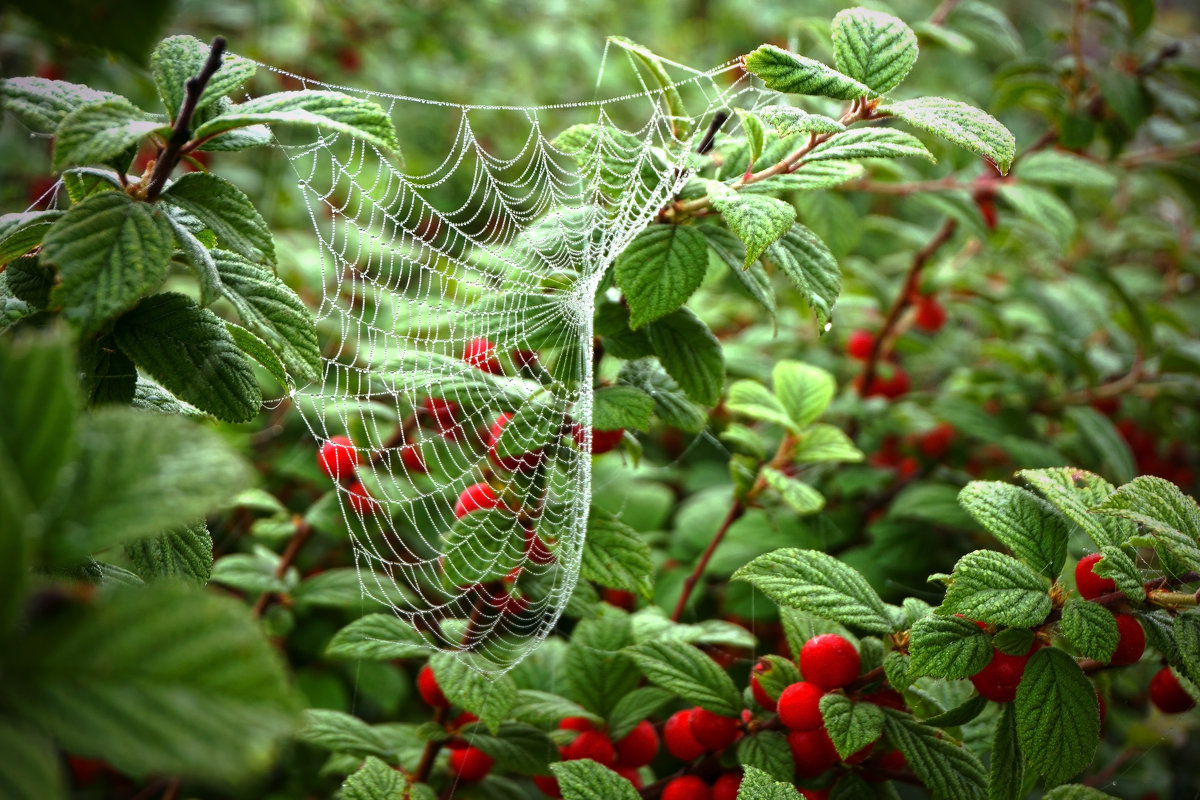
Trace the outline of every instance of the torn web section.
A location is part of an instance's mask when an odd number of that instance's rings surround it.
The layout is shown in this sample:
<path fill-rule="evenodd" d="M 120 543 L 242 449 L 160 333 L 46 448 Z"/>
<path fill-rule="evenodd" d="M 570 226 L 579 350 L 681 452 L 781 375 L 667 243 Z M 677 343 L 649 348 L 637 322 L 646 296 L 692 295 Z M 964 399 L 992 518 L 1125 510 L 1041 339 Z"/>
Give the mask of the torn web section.
<path fill-rule="evenodd" d="M 356 473 L 335 485 L 365 593 L 389 607 L 437 650 L 477 654 L 473 666 L 502 673 L 546 638 L 563 612 L 579 577 L 590 500 L 593 381 L 593 319 L 596 295 L 610 291 L 609 264 L 685 184 L 703 119 L 728 100 L 711 75 L 691 77 L 688 88 L 701 99 L 697 119 L 683 119 L 677 106 L 665 110 L 662 93 L 649 90 L 608 102 L 526 109 L 451 106 L 369 94 L 392 112 L 400 133 L 437 131 L 447 146 L 439 159 L 405 161 L 344 137 L 324 135 L 309 143 L 287 146 L 319 239 L 324 285 L 318 322 L 328 343 L 322 381 L 296 391 L 297 404 L 318 441 L 348 435 L 359 457 Z M 522 143 L 510 153 L 494 153 L 489 142 L 495 129 Z"/>

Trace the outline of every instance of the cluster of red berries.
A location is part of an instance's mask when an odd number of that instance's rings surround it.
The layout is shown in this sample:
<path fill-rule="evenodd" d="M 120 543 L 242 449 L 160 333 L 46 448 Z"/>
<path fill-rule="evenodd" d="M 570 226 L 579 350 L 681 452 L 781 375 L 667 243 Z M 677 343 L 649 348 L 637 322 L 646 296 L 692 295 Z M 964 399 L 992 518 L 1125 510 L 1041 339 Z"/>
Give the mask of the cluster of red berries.
<path fill-rule="evenodd" d="M 1184 443 L 1176 441 L 1163 448 L 1150 432 L 1143 429 L 1132 419 L 1123 419 L 1116 423 L 1116 428 L 1128 444 L 1136 462 L 1138 473 L 1152 475 L 1163 478 L 1183 487 L 1190 487 L 1194 485 L 1196 478 L 1195 472 L 1187 462 L 1187 455 Z M 1118 398 L 1107 398 L 1092 405 L 1099 410 L 1110 415 L 1119 410 L 1120 402 Z"/>
<path fill-rule="evenodd" d="M 560 748 L 560 756 L 563 761 L 590 759 L 617 772 L 639 789 L 644 785 L 640 770 L 653 760 L 659 749 L 659 735 L 650 721 L 642 720 L 628 733 L 614 743 L 606 731 L 583 717 L 567 717 L 560 722 L 559 729 L 578 733 L 570 743 Z M 545 796 L 552 798 L 561 798 L 561 792 L 556 779 L 551 776 L 534 776 L 533 781 Z"/>
<path fill-rule="evenodd" d="M 921 459 L 934 463 L 941 463 L 949 453 L 957 436 L 957 431 L 952 424 L 943 422 L 933 428 L 918 434 L 910 434 L 902 438 L 895 435 L 886 435 L 881 441 L 879 449 L 870 456 L 869 460 L 872 465 L 887 469 L 894 469 L 900 478 L 908 478 L 915 474 L 920 468 Z"/>
<path fill-rule="evenodd" d="M 494 765 L 494 759 L 482 750 L 471 746 L 464 740 L 452 737 L 446 745 L 450 752 L 450 769 L 460 779 L 466 781 L 479 781 L 488 775 Z M 432 669 L 426 664 L 418 673 L 417 682 L 418 693 L 427 704 L 437 709 L 447 709 L 451 705 L 439 685 Z M 447 730 L 455 734 L 467 725 L 477 721 L 477 716 L 464 711 L 447 724 Z"/>
<path fill-rule="evenodd" d="M 351 507 L 358 515 L 362 516 L 375 512 L 379 506 L 367 489 L 357 477 L 357 470 L 361 463 L 361 457 L 353 442 L 347 436 L 335 436 L 326 441 L 317 452 L 317 462 L 322 472 L 335 481 L 349 484 L 346 489 L 347 499 Z"/>

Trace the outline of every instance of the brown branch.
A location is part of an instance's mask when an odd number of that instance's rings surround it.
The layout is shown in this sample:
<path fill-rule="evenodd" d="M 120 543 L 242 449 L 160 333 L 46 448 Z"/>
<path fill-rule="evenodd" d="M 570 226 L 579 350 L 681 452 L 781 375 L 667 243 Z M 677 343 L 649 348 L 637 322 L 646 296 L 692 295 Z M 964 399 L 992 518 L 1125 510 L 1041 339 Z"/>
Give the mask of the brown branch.
<path fill-rule="evenodd" d="M 275 570 L 275 578 L 282 580 L 294 561 L 301 547 L 311 536 L 314 531 L 311 525 L 298 515 L 294 515 L 293 519 L 296 529 L 285 549 Z M 257 599 L 252 610 L 252 616 L 259 618 L 265 610 L 273 593 L 264 591 Z"/>
<path fill-rule="evenodd" d="M 429 740 L 426 744 L 416 770 L 412 777 L 411 783 L 427 783 L 433 765 L 444 742 Z M 444 725 L 446 720 L 446 709 L 440 707 L 435 710 L 433 722 L 440 725 Z"/>
<path fill-rule="evenodd" d="M 936 26 L 943 26 L 948 16 L 960 2 L 960 0 L 943 0 L 931 15 L 928 20 L 929 24 Z"/>
<path fill-rule="evenodd" d="M 1070 406 L 1089 404 L 1095 400 L 1122 396 L 1130 392 L 1146 377 L 1143 354 L 1140 349 L 1134 355 L 1133 362 L 1128 373 L 1112 380 L 1088 388 L 1066 393 L 1054 398 L 1047 398 L 1036 405 L 1036 410 L 1045 413 Z"/>
<path fill-rule="evenodd" d="M 672 621 L 678 622 L 696 585 L 701 581 L 703 572 L 715 551 L 729 529 L 745 512 L 747 508 L 742 498 L 735 498 L 724 520 L 697 563 L 691 574 L 685 579 L 680 596 L 671 617 Z"/>
<path fill-rule="evenodd" d="M 860 191 L 878 194 L 907 196 L 923 192 L 940 191 L 965 190 L 971 191 L 994 182 L 991 176 L 967 182 L 962 182 L 950 177 L 935 180 L 904 182 L 883 182 L 866 179 L 849 181 L 832 188 L 844 191 Z"/>
<path fill-rule="evenodd" d="M 1200 155 L 1200 141 L 1196 141 L 1173 146 L 1155 148 L 1127 154 L 1119 158 L 1117 162 L 1122 167 L 1131 168 L 1141 166 L 1145 164 L 1159 162 L 1168 162 L 1191 156 Z"/>

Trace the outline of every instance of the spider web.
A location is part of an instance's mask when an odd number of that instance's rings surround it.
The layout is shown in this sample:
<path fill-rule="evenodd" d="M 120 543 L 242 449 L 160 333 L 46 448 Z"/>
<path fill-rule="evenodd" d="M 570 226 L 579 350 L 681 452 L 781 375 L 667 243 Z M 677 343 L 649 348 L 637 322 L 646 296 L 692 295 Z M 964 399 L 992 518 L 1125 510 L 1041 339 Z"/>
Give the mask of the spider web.
<path fill-rule="evenodd" d="M 284 147 L 296 171 L 320 245 L 324 291 L 317 319 L 322 329 L 337 331 L 337 346 L 326 348 L 323 379 L 293 393 L 317 444 L 349 434 L 360 460 L 356 476 L 336 484 L 364 594 L 386 605 L 426 644 L 445 653 L 475 653 L 471 664 L 488 672 L 506 672 L 546 638 L 565 609 L 580 576 L 590 506 L 594 366 L 593 315 L 597 293 L 615 295 L 609 268 L 625 247 L 689 182 L 689 167 L 715 113 L 761 99 L 733 62 L 710 72 L 687 71 L 674 84 L 650 89 L 631 60 L 641 90 L 609 100 L 531 107 L 458 105 L 324 84 L 292 75 L 307 89 L 334 89 L 371 99 L 389 111 L 401 136 L 451 130 L 445 159 L 424 169 L 345 136 L 329 135 Z M 487 144 L 496 127 L 522 143 L 516 153 L 496 155 Z"/>

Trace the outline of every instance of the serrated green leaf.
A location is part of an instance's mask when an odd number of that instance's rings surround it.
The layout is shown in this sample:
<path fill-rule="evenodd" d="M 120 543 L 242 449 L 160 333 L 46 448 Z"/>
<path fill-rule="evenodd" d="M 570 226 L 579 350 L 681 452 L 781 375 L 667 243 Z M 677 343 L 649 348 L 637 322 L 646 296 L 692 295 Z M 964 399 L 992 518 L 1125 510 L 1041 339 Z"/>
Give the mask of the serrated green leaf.
<path fill-rule="evenodd" d="M 594 507 L 589 511 L 587 535 L 585 539 L 580 569 L 580 577 L 594 581 L 605 587 L 626 590 L 649 596 L 651 592 L 653 565 L 649 546 L 639 533 L 610 514 Z"/>
<path fill-rule="evenodd" d="M 170 135 L 171 127 L 164 119 L 145 113 L 123 98 L 114 98 L 80 107 L 65 115 L 58 124 L 55 134 L 53 164 L 54 171 L 62 171 L 66 166 L 103 164 L 118 156 L 151 134 Z"/>
<path fill-rule="evenodd" d="M 519 406 L 502 430 L 500 437 L 495 441 L 495 454 L 498 459 L 516 459 L 526 466 L 537 462 L 536 453 L 558 441 L 566 416 L 562 408 L 551 400 L 550 404 L 546 404 L 547 396 L 536 395 L 528 401 Z M 608 430 L 594 425 L 601 430 Z"/>
<path fill-rule="evenodd" d="M 753 766 L 747 766 L 737 796 L 737 800 L 801 800 L 801 796 L 797 788 L 793 785 L 791 776 L 781 780 L 777 780 L 770 774 L 763 770 Z"/>
<path fill-rule="evenodd" d="M 651 149 L 647 149 L 642 138 L 619 128 L 610 123 L 588 123 L 572 125 L 558 134 L 549 144 L 575 161 L 581 173 L 600 195 L 617 202 L 634 187 L 650 188 L 658 184 L 663 170 L 671 168 Z"/>
<path fill-rule="evenodd" d="M 1088 510 L 1103 502 L 1114 491 L 1114 487 L 1101 477 L 1088 471 L 1067 467 L 1019 471 L 1017 475 L 1026 481 L 1069 519 L 1080 526 L 1098 547 L 1106 545 L 1120 546 L 1135 533 L 1135 527 L 1131 522 L 1118 518 L 1092 514 Z"/>
<path fill-rule="evenodd" d="M 358 770 L 345 779 L 341 791 L 342 800 L 394 800 L 402 796 L 407 785 L 402 773 L 374 756 L 368 756 Z"/>
<path fill-rule="evenodd" d="M 746 581 L 762 591 L 778 604 L 810 613 L 816 616 L 875 633 L 891 633 L 894 627 L 886 606 L 872 587 L 858 572 L 831 556 L 819 551 L 785 548 L 758 557 L 736 571 L 730 579 Z"/>
<path fill-rule="evenodd" d="M 955 566 L 952 579 L 938 613 L 944 615 L 960 613 L 970 619 L 1016 627 L 1028 627 L 1040 624 L 1050 612 L 1052 604 L 1049 594 L 1049 583 L 1042 577 L 1014 558 L 989 550 L 977 550 L 963 556 Z"/>
<path fill-rule="evenodd" d="M 168 578 L 190 582 L 201 586 L 205 584 L 212 572 L 213 558 L 212 538 L 203 519 L 173 531 L 127 543 L 124 549 L 136 573 L 145 580 Z"/>
<path fill-rule="evenodd" d="M 663 317 L 681 307 L 702 282 L 707 268 L 707 246 L 702 233 L 696 228 L 676 225 L 652 225 L 638 234 L 617 259 L 614 274 L 617 284 L 623 291 L 630 310 L 630 327 L 636 330 L 646 323 Z"/>
<path fill-rule="evenodd" d="M 1035 637 L 1033 630 L 1023 628 L 1010 628 L 997 632 L 992 638 L 992 645 L 1001 652 L 1010 655 L 1022 656 L 1030 653 L 1034 645 Z"/>
<path fill-rule="evenodd" d="M 12 295 L 35 308 L 44 309 L 49 305 L 49 296 L 57 280 L 57 275 L 52 268 L 42 266 L 36 256 L 23 256 L 8 263 L 4 270 L 8 288 Z"/>
<path fill-rule="evenodd" d="M 729 675 L 708 656 L 697 648 L 687 643 L 670 641 L 644 642 L 625 650 L 649 681 L 675 693 L 688 702 L 723 716 L 734 717 L 742 710 L 741 696 Z"/>
<path fill-rule="evenodd" d="M 1093 513 L 1113 516 L 1133 521 L 1154 538 L 1156 543 L 1167 550 L 1191 570 L 1200 570 L 1200 509 L 1194 499 L 1186 495 L 1172 482 L 1153 476 L 1140 476 L 1120 487 L 1103 502 L 1091 509 Z"/>
<path fill-rule="evenodd" d="M 780 136 L 785 138 L 800 133 L 832 134 L 845 130 L 845 126 L 839 121 L 823 115 L 810 113 L 798 108 L 787 106 L 770 106 L 758 110 L 757 114 L 765 122 L 775 128 Z"/>
<path fill-rule="evenodd" d="M 825 410 L 832 400 L 836 387 L 834 376 L 824 369 L 796 361 L 782 360 L 777 363 L 772 372 L 773 390 L 793 422 L 800 427 L 804 427 L 815 421 Z"/>
<path fill-rule="evenodd" d="M 1179 660 L 1187 677 L 1200 686 L 1200 616 L 1193 612 L 1177 614 L 1173 620 L 1172 629 L 1179 654 Z"/>
<path fill-rule="evenodd" d="M 304 711 L 304 724 L 295 735 L 299 741 L 333 752 L 343 752 L 361 757 L 375 756 L 393 763 L 397 754 L 388 739 L 359 718 L 346 713 L 334 710 L 310 708 Z"/>
<path fill-rule="evenodd" d="M 806 192 L 833 187 L 861 177 L 866 170 L 862 162 L 850 161 L 822 160 L 813 162 L 801 162 L 793 172 L 773 176 L 764 180 L 744 185 L 741 190 L 744 193 L 760 193 L 775 194 L 789 192 Z"/>
<path fill-rule="evenodd" d="M 884 717 L 882 707 L 869 702 L 856 702 L 842 694 L 828 693 L 820 699 L 820 710 L 829 736 L 840 756 L 845 759 L 878 739 L 883 729 Z"/>
<path fill-rule="evenodd" d="M 1085 657 L 1104 663 L 1108 663 L 1118 643 L 1120 636 L 1115 619 L 1111 611 L 1099 605 L 1074 597 L 1067 600 L 1062 610 L 1060 629 L 1064 637 Z"/>
<path fill-rule="evenodd" d="M 279 357 L 263 340 L 248 330 L 231 322 L 226 322 L 225 327 L 232 338 L 238 349 L 261 365 L 270 374 L 273 379 L 286 389 L 290 387 L 286 369 Z"/>
<path fill-rule="evenodd" d="M 591 419 L 592 427 L 598 430 L 632 429 L 644 432 L 648 430 L 650 417 L 654 409 L 654 399 L 640 389 L 632 386 L 618 384 L 598 388 L 594 393 Z"/>
<path fill-rule="evenodd" d="M 513 569 L 524 562 L 526 541 L 524 529 L 514 514 L 498 509 L 475 510 L 455 521 L 443 537 L 443 552 L 442 569 L 448 585 L 466 587 L 505 577 Z"/>
<path fill-rule="evenodd" d="M 761 770 L 775 780 L 790 783 L 795 770 L 795 762 L 786 738 L 782 733 L 765 730 L 743 738 L 738 742 L 736 752 L 738 763 L 745 768 L 753 768 Z"/>
<path fill-rule="evenodd" d="M 1028 766 L 1043 776 L 1049 786 L 1061 783 L 1082 770 L 1090 763 L 1096 751 L 1099 737 L 1099 711 L 1095 689 L 1078 665 L 1067 653 L 1056 648 L 1044 648 L 1031 656 L 1017 691 L 1015 703 L 1017 734 Z"/>
<path fill-rule="evenodd" d="M 799 431 L 788 414 L 786 409 L 773 392 L 755 381 L 747 380 L 740 380 L 731 384 L 726 408 L 733 413 L 759 420 L 776 424 L 794 432 Z"/>
<path fill-rule="evenodd" d="M 914 623 L 910 632 L 910 660 L 909 674 L 913 676 L 926 675 L 945 678 L 967 678 L 975 674 L 991 661 L 993 648 L 987 635 L 969 619 L 952 616 L 928 616 Z"/>
<path fill-rule="evenodd" d="M 926 724 L 936 727 L 943 728 L 959 727 L 973 721 L 988 705 L 988 699 L 978 694 L 972 694 L 968 698 L 958 705 L 945 711 L 922 720 Z"/>
<path fill-rule="evenodd" d="M 1092 189 L 1109 192 L 1117 187 L 1117 179 L 1099 163 L 1074 154 L 1057 150 L 1040 150 L 1022 158 L 1019 168 L 1019 179 L 1030 183 Z"/>
<path fill-rule="evenodd" d="M 818 463 L 838 461 L 843 462 L 861 462 L 865 456 L 854 444 L 850 437 L 840 429 L 823 423 L 816 423 L 807 427 L 801 436 L 792 456 L 794 463 Z"/>
<path fill-rule="evenodd" d="M 841 271 L 833 254 L 821 238 L 807 227 L 796 223 L 782 237 L 767 248 L 765 258 L 790 279 L 817 316 L 818 324 L 824 326 L 830 321 L 833 307 L 840 293 L 842 281 Z"/>
<path fill-rule="evenodd" d="M 807 484 L 789 476 L 780 470 L 768 466 L 761 469 L 760 474 L 766 485 L 778 493 L 783 501 L 791 508 L 798 513 L 804 515 L 815 513 L 823 508 L 825 504 L 825 498 L 815 489 Z"/>
<path fill-rule="evenodd" d="M 902 81 L 918 59 L 918 43 L 916 34 L 902 20 L 890 15 L 860 7 L 840 11 L 834 18 L 832 25 L 832 36 L 836 63 L 839 70 L 880 93 L 888 92 Z"/>
<path fill-rule="evenodd" d="M 676 699 L 674 693 L 660 688 L 647 686 L 637 688 L 621 697 L 612 709 L 607 718 L 609 736 L 614 742 L 618 741 L 634 729 L 637 724 L 658 712 Z"/>
<path fill-rule="evenodd" d="M 235 105 L 228 111 L 203 123 L 192 133 L 195 139 L 206 139 L 233 129 L 261 124 L 315 129 L 348 135 L 389 151 L 399 150 L 395 131 L 389 116 L 380 106 L 370 101 L 333 91 L 310 90 L 298 92 L 283 92 L 262 96 Z"/>
<path fill-rule="evenodd" d="M 36 131 L 46 133 L 53 132 L 64 117 L 72 111 L 85 105 L 124 100 L 119 95 L 94 89 L 84 85 L 29 76 L 0 80 L 0 102 L 5 110 L 13 113 L 26 124 Z"/>
<path fill-rule="evenodd" d="M 1078 784 L 1070 784 L 1056 787 L 1043 795 L 1043 800 L 1114 800 L 1114 796 L 1100 791 L 1094 788 Z"/>
<path fill-rule="evenodd" d="M 640 795 L 630 782 L 615 772 L 590 759 L 584 759 L 556 763 L 551 765 L 551 769 L 558 782 L 564 800 L 640 800 Z"/>
<path fill-rule="evenodd" d="M 195 172 L 181 176 L 161 194 L 161 201 L 182 209 L 197 219 L 216 236 L 220 247 L 255 262 L 265 260 L 273 263 L 275 258 L 273 237 L 267 224 L 246 194 L 228 181 L 211 173 Z"/>
<path fill-rule="evenodd" d="M 550 774 L 549 764 L 558 761 L 558 749 L 545 732 L 530 725 L 507 721 L 502 723 L 495 733 L 490 735 L 473 729 L 465 732 L 465 736 L 472 746 L 485 752 L 508 770 L 523 774 Z"/>
<path fill-rule="evenodd" d="M 795 208 L 789 203 L 772 197 L 737 192 L 720 183 L 709 182 L 709 197 L 713 207 L 720 212 L 727 225 L 747 247 L 743 267 L 747 268 L 775 242 L 791 228 L 796 218 Z"/>
<path fill-rule="evenodd" d="M 706 406 L 714 406 L 719 402 L 725 378 L 725 365 L 722 347 L 712 332 L 690 309 L 682 307 L 648 324 L 647 333 L 660 363 L 691 399 Z"/>
<path fill-rule="evenodd" d="M 5 214 L 0 217 L 0 264 L 7 264 L 24 255 L 39 245 L 52 224 L 62 217 L 64 212 L 56 210 L 37 211 Z M 19 290 L 13 283 L 10 275 L 10 285 L 15 296 L 22 297 Z"/>
<path fill-rule="evenodd" d="M 501 724 L 517 701 L 517 686 L 510 675 L 488 676 L 477 670 L 461 653 L 435 653 L 430 659 L 429 663 L 443 692 L 451 703 L 475 714 L 481 723 L 494 733 L 499 730 Z"/>
<path fill-rule="evenodd" d="M 249 365 L 220 318 L 185 295 L 168 293 L 151 296 L 118 319 L 113 331 L 118 346 L 143 369 L 179 398 L 223 420 L 234 422 L 248 421 L 257 413 L 263 397 Z"/>
<path fill-rule="evenodd" d="M 63 306 L 64 316 L 81 327 L 85 333 L 95 331 L 109 318 L 133 305 L 141 296 L 157 287 L 167 275 L 172 249 L 171 231 L 165 217 L 151 205 L 136 201 L 123 192 L 105 192 L 90 197 L 68 210 L 46 233 L 41 252 L 42 264 L 58 266 L 60 280 L 51 297 L 52 301 Z"/>
<path fill-rule="evenodd" d="M 757 162 L 763 152 L 764 134 L 762 123 L 754 114 L 743 109 L 734 109 L 739 119 L 742 134 L 748 147 L 748 154 L 750 163 Z"/>
<path fill-rule="evenodd" d="M 925 785 L 936 800 L 982 800 L 987 794 L 987 775 L 977 756 L 965 748 L 941 738 L 939 729 L 916 722 L 909 714 L 889 708 L 882 708 L 885 715 L 884 734 L 904 755 L 910 769 Z"/>
<path fill-rule="evenodd" d="M 827 160 L 844 161 L 865 158 L 921 157 L 933 162 L 937 161 L 920 140 L 911 135 L 892 128 L 868 127 L 851 129 L 831 136 L 817 145 L 804 156 L 803 163 Z"/>
<path fill-rule="evenodd" d="M 1145 585 L 1136 563 L 1119 547 L 1106 545 L 1099 548 L 1103 557 L 1092 569 L 1097 576 L 1113 579 L 1118 590 L 1126 595 L 1131 601 L 1139 603 L 1145 599 Z"/>
<path fill-rule="evenodd" d="M 655 359 L 643 359 L 624 364 L 618 376 L 618 381 L 637 387 L 652 397 L 655 403 L 655 414 L 665 423 L 687 433 L 697 433 L 704 429 L 707 422 L 707 411 L 689 399 Z"/>
<path fill-rule="evenodd" d="M 871 91 L 869 87 L 849 76 L 837 71 L 818 61 L 788 51 L 773 45 L 762 45 L 744 58 L 746 69 L 760 78 L 768 89 L 785 93 L 822 96 L 845 100 L 851 100 L 866 96 Z"/>
<path fill-rule="evenodd" d="M 756 673 L 758 683 L 771 698 L 777 699 L 786 687 L 803 679 L 794 660 L 773 654 L 764 656 L 761 659 L 767 664 L 767 668 L 760 672 Z"/>
<path fill-rule="evenodd" d="M 1021 752 L 1016 723 L 1015 709 L 1013 703 L 1004 703 L 997 719 L 992 740 L 992 748 L 989 769 L 989 779 L 988 800 L 1020 800 L 1027 794 L 1023 791 L 1024 777 L 1024 757 Z"/>
<path fill-rule="evenodd" d="M 707 239 L 709 246 L 730 269 L 732 275 L 751 297 L 763 306 L 769 313 L 773 321 L 776 310 L 775 292 L 770 279 L 762 265 L 755 263 L 748 267 L 744 266 L 746 247 L 730 229 L 713 224 L 705 224 L 698 227 Z"/>
<path fill-rule="evenodd" d="M 1065 560 L 1069 534 L 1069 530 L 1062 517 L 1058 515 L 1050 505 L 1027 490 L 1002 482 L 972 481 L 958 494 L 958 502 L 1018 558 L 1051 579 L 1057 578 Z"/>
<path fill-rule="evenodd" d="M 156 90 L 169 115 L 174 119 L 182 106 L 187 81 L 201 73 L 210 52 L 209 45 L 192 36 L 180 35 L 166 38 L 159 42 L 151 54 L 150 63 Z M 201 111 L 221 97 L 230 93 L 252 78 L 257 68 L 254 61 L 225 52 L 222 56 L 221 64 L 205 86 L 196 106 L 196 111 Z"/>
<path fill-rule="evenodd" d="M 423 637 L 408 623 L 391 613 L 377 613 L 363 616 L 338 631 L 329 642 L 325 651 L 326 656 L 333 658 L 384 660 L 408 658 L 420 658 L 428 655 L 433 649 Z"/>
<path fill-rule="evenodd" d="M 1007 173 L 1015 156 L 1015 137 L 1004 125 L 986 112 L 964 103 L 939 97 L 927 97 L 881 105 L 876 113 L 892 115 L 917 128 L 934 134 L 981 156 L 996 166 L 1002 175 Z"/>
<path fill-rule="evenodd" d="M 564 662 L 564 679 L 567 696 L 601 717 L 607 717 L 620 698 L 638 686 L 642 676 L 637 666 L 623 649 L 633 642 L 628 615 L 615 615 L 586 619 L 577 626 L 571 639 Z"/>

